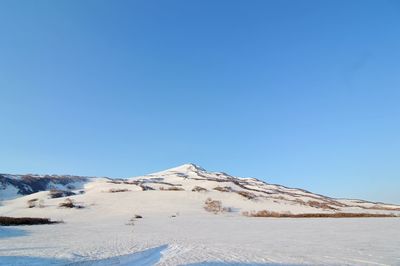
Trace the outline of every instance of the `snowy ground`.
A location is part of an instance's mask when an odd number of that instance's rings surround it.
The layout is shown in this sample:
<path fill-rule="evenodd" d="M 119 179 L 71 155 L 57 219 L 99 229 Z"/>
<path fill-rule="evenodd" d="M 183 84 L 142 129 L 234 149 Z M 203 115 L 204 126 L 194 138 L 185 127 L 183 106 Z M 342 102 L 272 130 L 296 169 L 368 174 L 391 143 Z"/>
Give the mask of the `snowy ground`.
<path fill-rule="evenodd" d="M 176 218 L 151 216 L 136 221 L 135 225 L 126 225 L 126 219 L 115 219 L 111 222 L 104 219 L 77 224 L 73 222 L 63 224 L 14 227 L 3 227 L 0 231 L 0 265 L 68 265 L 73 262 L 91 261 L 83 264 L 79 263 L 74 265 L 183 265 L 189 264 L 197 265 L 201 262 L 222 262 L 260 264 L 278 263 L 289 264 L 336 265 L 400 265 L 400 220 L 383 218 L 359 219 L 285 219 L 218 216 L 189 216 L 181 215 Z M 147 249 L 147 253 L 133 254 Z M 113 257 L 134 254 L 135 255 L 118 258 Z M 93 261 L 112 257 L 104 261 Z"/>

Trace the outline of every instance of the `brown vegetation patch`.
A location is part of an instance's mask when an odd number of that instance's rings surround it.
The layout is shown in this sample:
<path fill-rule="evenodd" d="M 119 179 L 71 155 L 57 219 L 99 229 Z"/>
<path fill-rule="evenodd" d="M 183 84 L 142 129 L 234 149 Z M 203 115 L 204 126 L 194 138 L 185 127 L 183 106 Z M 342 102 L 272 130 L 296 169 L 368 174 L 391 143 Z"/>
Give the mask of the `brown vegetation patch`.
<path fill-rule="evenodd" d="M 60 203 L 59 206 L 59 207 L 64 208 L 75 208 L 79 209 L 84 208 L 84 206 L 76 204 L 74 201 L 68 198 L 65 201 Z"/>
<path fill-rule="evenodd" d="M 28 208 L 32 208 L 36 207 L 36 204 L 38 200 L 37 198 L 34 198 L 27 201 Z"/>
<path fill-rule="evenodd" d="M 225 207 L 222 206 L 222 202 L 217 200 L 213 200 L 210 198 L 208 198 L 205 202 L 204 208 L 206 211 L 211 212 L 215 214 L 223 212 L 231 212 L 232 210 L 231 208 Z"/>
<path fill-rule="evenodd" d="M 117 184 L 121 184 L 125 182 L 122 181 L 114 180 L 110 181 L 107 181 L 107 183 Z"/>
<path fill-rule="evenodd" d="M 46 218 L 42 218 L 22 217 L 17 217 L 19 218 L 13 217 L 7 217 L 1 216 L 0 219 L 0 225 L 3 226 L 7 226 L 26 225 L 33 225 L 44 224 L 48 224 L 61 223 L 59 222 L 49 220 L 51 219 Z"/>
<path fill-rule="evenodd" d="M 337 210 L 337 208 L 335 208 L 329 205 L 328 203 L 324 202 L 312 201 L 308 201 L 307 204 L 309 206 L 315 208 L 328 209 L 333 210 Z"/>
<path fill-rule="evenodd" d="M 237 191 L 236 193 L 250 200 L 256 199 L 257 197 L 258 196 L 253 193 L 245 191 Z"/>
<path fill-rule="evenodd" d="M 172 187 L 163 188 L 165 187 L 163 187 L 158 188 L 163 191 L 184 191 L 184 189 L 179 187 L 171 186 Z"/>
<path fill-rule="evenodd" d="M 62 190 L 53 189 L 49 191 L 49 194 L 50 198 L 58 198 L 63 197 L 76 195 L 75 194 L 74 192 Z"/>
<path fill-rule="evenodd" d="M 219 187 L 215 187 L 214 190 L 222 192 L 232 192 L 233 190 L 232 188 L 227 186 L 223 187 L 217 186 Z"/>
<path fill-rule="evenodd" d="M 127 189 L 112 188 L 107 192 L 111 193 L 126 192 L 131 191 Z"/>
<path fill-rule="evenodd" d="M 199 186 L 195 186 L 192 190 L 194 192 L 207 192 L 208 190 L 204 188 Z"/>
<path fill-rule="evenodd" d="M 280 213 L 266 210 L 260 210 L 262 211 L 245 212 L 241 213 L 245 216 L 252 217 L 262 217 L 285 218 L 368 218 L 395 217 L 399 217 L 393 214 L 382 214 L 360 213 L 311 213 L 297 214 L 293 214 L 289 212 L 284 213 Z"/>
<path fill-rule="evenodd" d="M 155 189 L 149 186 L 144 185 L 140 185 L 140 186 L 142 189 L 142 191 L 146 191 L 155 190 Z"/>

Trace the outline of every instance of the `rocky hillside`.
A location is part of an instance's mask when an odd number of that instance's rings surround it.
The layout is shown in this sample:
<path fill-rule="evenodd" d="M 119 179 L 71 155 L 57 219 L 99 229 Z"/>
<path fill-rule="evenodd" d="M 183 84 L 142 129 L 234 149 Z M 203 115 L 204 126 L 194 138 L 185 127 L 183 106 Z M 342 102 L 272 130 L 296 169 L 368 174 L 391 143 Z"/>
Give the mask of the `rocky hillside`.
<path fill-rule="evenodd" d="M 65 175 L 60 176 L 56 175 L 34 175 L 30 174 L 24 175 L 18 175 L 0 174 L 0 200 L 12 199 L 20 196 L 27 195 L 38 192 L 42 191 L 51 190 L 60 190 L 67 191 L 74 190 L 82 188 L 85 183 L 89 181 L 88 177 Z"/>

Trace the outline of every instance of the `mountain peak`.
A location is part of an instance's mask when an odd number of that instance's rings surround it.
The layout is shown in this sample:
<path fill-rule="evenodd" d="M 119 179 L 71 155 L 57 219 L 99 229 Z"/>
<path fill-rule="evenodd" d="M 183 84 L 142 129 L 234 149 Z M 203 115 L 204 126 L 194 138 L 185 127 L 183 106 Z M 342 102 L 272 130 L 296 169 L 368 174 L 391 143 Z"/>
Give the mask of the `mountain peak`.
<path fill-rule="evenodd" d="M 205 169 L 200 166 L 193 163 L 188 163 L 181 165 L 167 170 L 169 171 L 186 172 L 191 172 L 206 171 Z"/>

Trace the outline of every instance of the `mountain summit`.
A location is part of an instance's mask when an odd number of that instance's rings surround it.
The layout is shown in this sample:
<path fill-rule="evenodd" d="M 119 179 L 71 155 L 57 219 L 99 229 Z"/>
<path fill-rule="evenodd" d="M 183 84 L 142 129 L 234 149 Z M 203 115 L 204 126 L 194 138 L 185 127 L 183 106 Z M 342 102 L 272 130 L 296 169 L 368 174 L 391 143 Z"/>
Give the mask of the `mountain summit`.
<path fill-rule="evenodd" d="M 206 172 L 206 170 L 200 166 L 193 163 L 186 163 L 188 164 L 184 164 L 176 167 L 174 167 L 160 172 L 179 172 L 184 173 L 193 172 L 197 172 L 201 171 L 202 172 Z"/>

